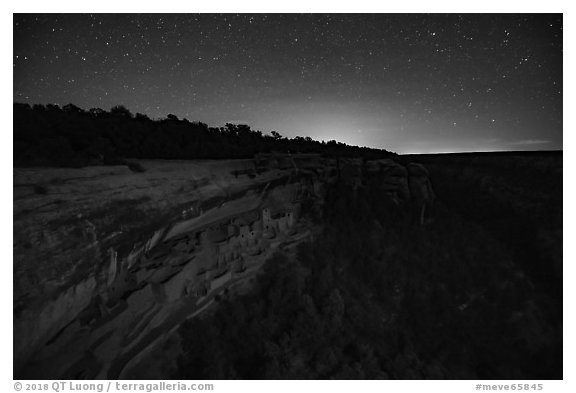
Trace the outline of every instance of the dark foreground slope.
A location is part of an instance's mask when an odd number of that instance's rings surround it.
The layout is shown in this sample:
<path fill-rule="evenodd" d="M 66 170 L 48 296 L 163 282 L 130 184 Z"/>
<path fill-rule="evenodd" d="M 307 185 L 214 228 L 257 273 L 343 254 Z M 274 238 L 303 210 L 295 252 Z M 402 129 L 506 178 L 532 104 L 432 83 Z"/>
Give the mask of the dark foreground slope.
<path fill-rule="evenodd" d="M 268 262 L 252 293 L 222 302 L 215 312 L 190 321 L 180 329 L 183 352 L 172 375 L 179 378 L 261 378 L 530 379 L 562 379 L 562 154 L 548 155 L 456 156 L 418 157 L 430 170 L 437 195 L 431 221 L 424 227 L 418 226 L 414 212 L 395 208 L 384 196 L 378 184 L 365 183 L 356 193 L 342 184 L 336 184 L 328 192 L 323 216 L 318 218 L 325 228 L 323 234 L 300 247 L 296 257 L 280 254 Z"/>

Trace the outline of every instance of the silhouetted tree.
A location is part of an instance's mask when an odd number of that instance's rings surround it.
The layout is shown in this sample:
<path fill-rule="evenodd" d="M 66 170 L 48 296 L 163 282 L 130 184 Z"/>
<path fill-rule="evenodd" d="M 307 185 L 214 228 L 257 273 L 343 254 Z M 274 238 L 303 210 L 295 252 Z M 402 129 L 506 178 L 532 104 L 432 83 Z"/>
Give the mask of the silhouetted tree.
<path fill-rule="evenodd" d="M 84 111 L 80 108 L 70 103 L 62 107 L 62 110 L 65 112 L 70 113 L 74 113 L 78 114 L 79 113 L 83 113 Z"/>
<path fill-rule="evenodd" d="M 129 118 L 133 118 L 132 114 L 125 106 L 121 105 L 117 105 L 113 107 L 112 107 L 110 111 L 111 114 L 117 116 Z"/>
<path fill-rule="evenodd" d="M 327 155 L 344 154 L 351 156 L 360 156 L 371 154 L 377 157 L 392 156 L 388 151 L 362 148 L 340 144 L 336 145 L 337 152 L 308 137 L 284 138 L 276 130 L 270 135 L 263 135 L 261 131 L 253 130 L 249 125 L 229 123 L 220 128 L 209 127 L 204 123 L 178 119 L 175 115 L 169 114 L 166 119 L 153 121 L 143 114 L 137 113 L 135 117 L 122 105 L 115 106 L 108 112 L 96 107 L 86 111 L 70 103 L 61 109 L 56 105 L 35 105 L 32 109 L 29 105 L 14 103 L 14 165 L 48 165 L 67 166 L 67 161 L 72 166 L 117 163 L 128 158 L 191 159 L 223 159 L 252 157 L 258 153 L 270 152 L 315 153 Z M 67 146 L 56 149 L 61 155 L 47 149 L 55 149 L 55 139 Z"/>
<path fill-rule="evenodd" d="M 145 114 L 140 113 L 136 113 L 135 118 L 137 120 L 150 120 L 150 118 Z"/>
<path fill-rule="evenodd" d="M 91 108 L 89 111 L 90 114 L 95 117 L 98 117 L 103 115 L 107 112 L 100 108 Z"/>

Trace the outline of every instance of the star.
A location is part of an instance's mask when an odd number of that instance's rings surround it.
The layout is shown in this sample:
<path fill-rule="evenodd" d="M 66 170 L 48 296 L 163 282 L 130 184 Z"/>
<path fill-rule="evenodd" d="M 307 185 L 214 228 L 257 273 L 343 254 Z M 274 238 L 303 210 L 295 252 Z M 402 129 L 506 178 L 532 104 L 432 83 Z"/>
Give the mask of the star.
<path fill-rule="evenodd" d="M 562 14 L 499 14 L 487 19 L 480 15 L 358 14 L 342 15 L 304 14 L 172 14 L 160 15 L 106 14 L 79 15 L 61 14 L 14 14 L 13 98 L 15 102 L 73 104 L 84 109 L 98 107 L 107 110 L 118 104 L 143 112 L 151 118 L 164 118 L 168 113 L 220 127 L 226 119 L 239 117 L 234 108 L 242 108 L 253 127 L 263 131 L 278 130 L 287 136 L 305 135 L 354 142 L 357 128 L 376 147 L 399 151 L 408 143 L 431 139 L 437 133 L 451 148 L 468 150 L 481 132 L 502 141 L 522 135 L 524 140 L 550 140 L 545 130 L 556 136 L 548 147 L 561 147 L 562 78 Z M 478 119 L 488 119 L 492 127 L 487 131 L 469 126 Z M 398 130 L 400 121 L 404 124 L 403 136 L 387 133 L 388 129 Z M 506 118 L 521 119 L 519 123 Z"/>

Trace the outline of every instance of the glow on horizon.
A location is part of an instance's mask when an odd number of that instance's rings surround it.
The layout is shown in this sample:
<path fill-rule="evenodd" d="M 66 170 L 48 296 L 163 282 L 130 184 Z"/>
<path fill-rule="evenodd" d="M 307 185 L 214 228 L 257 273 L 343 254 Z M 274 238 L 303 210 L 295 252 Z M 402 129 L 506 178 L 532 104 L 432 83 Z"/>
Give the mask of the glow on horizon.
<path fill-rule="evenodd" d="M 478 153 L 501 152 L 508 152 L 514 150 L 504 149 L 480 149 L 476 150 L 472 149 L 463 149 L 459 150 L 416 150 L 400 151 L 396 152 L 397 154 L 406 155 L 442 154 L 463 153 Z"/>
<path fill-rule="evenodd" d="M 562 149 L 563 132 L 563 20 L 561 14 L 504 14 L 488 18 L 484 15 L 306 14 L 258 14 L 249 19 L 239 14 L 168 14 L 164 15 L 110 14 L 13 14 L 13 102 L 72 104 L 85 109 L 96 107 L 106 109 L 122 104 L 133 113 L 142 113 L 152 118 L 164 118 L 169 114 L 217 127 L 228 122 L 246 124 L 267 134 L 274 130 L 287 137 L 308 136 L 316 140 L 336 140 L 350 145 L 365 146 L 403 153 Z M 160 25 L 170 29 L 171 39 L 166 40 L 166 32 Z M 514 30 L 510 38 L 502 32 Z"/>
<path fill-rule="evenodd" d="M 488 152 L 555 150 L 561 150 L 563 146 L 545 139 L 508 139 L 500 136 L 514 133 L 513 131 L 504 133 L 501 129 L 484 129 L 476 127 L 463 127 L 456 131 L 439 122 L 435 124 L 424 124 L 416 120 L 409 124 L 398 117 L 396 113 L 375 113 L 365 108 L 360 109 L 348 107 L 335 108 L 328 105 L 317 104 L 314 112 L 311 107 L 288 105 L 288 115 L 280 116 L 276 113 L 270 114 L 265 121 L 258 124 L 253 128 L 269 134 L 273 130 L 288 138 L 301 137 L 309 137 L 319 142 L 327 142 L 332 140 L 354 146 L 382 149 L 399 154 L 434 154 Z"/>

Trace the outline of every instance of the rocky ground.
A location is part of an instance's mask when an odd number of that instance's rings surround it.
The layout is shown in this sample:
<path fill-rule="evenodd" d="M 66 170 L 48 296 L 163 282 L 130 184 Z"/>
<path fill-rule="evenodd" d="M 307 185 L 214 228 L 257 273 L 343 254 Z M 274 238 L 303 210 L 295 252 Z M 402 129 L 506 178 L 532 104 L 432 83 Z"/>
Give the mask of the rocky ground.
<path fill-rule="evenodd" d="M 187 322 L 180 329 L 178 368 L 172 371 L 175 378 L 202 379 L 430 379 L 562 379 L 562 319 L 562 153 L 506 153 L 402 157 L 425 164 L 436 198 L 426 214 L 423 226 L 418 204 L 395 204 L 402 188 L 395 187 L 398 193 L 387 193 L 389 180 L 402 177 L 402 168 L 386 171 L 385 181 L 365 177 L 363 182 L 343 181 L 329 186 L 321 220 L 325 232 L 300 246 L 295 262 L 281 254 L 264 267 L 265 273 L 257 278 L 252 292 L 223 302 L 211 313 Z M 426 194 L 427 186 L 411 196 Z M 341 170 L 354 173 L 355 167 Z"/>
<path fill-rule="evenodd" d="M 252 160 L 204 161 L 137 161 L 125 166 L 90 167 L 78 169 L 46 168 L 14 168 L 14 353 L 15 375 L 21 378 L 118 378 L 126 366 L 186 319 L 209 306 L 215 297 L 245 289 L 245 283 L 274 251 L 283 247 L 293 247 L 307 239 L 314 227 L 305 217 L 321 208 L 327 184 L 338 179 L 357 190 L 366 178 L 381 179 L 386 194 L 397 203 L 406 203 L 410 198 L 409 170 L 389 159 L 367 165 L 360 160 L 328 160 L 312 155 L 264 157 Z"/>

